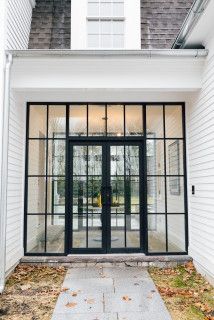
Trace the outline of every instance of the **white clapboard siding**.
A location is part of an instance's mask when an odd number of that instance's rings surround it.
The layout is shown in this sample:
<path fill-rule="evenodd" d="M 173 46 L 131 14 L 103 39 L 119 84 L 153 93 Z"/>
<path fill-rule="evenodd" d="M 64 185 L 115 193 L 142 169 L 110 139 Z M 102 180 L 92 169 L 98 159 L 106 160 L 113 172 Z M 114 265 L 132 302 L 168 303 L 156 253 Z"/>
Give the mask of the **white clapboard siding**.
<path fill-rule="evenodd" d="M 7 40 L 6 45 L 7 49 L 27 49 L 28 45 L 30 30 L 32 14 L 33 0 L 8 0 L 7 7 Z"/>
<path fill-rule="evenodd" d="M 206 64 L 203 76 L 203 86 L 196 98 L 187 108 L 187 144 L 189 187 L 189 234 L 190 238 L 189 253 L 193 258 L 198 269 L 203 273 L 207 275 L 210 280 L 214 282 L 214 47 L 211 42 L 209 55 Z M 195 184 L 196 195 L 191 195 L 191 186 Z"/>
<path fill-rule="evenodd" d="M 23 255 L 23 237 L 24 205 L 24 170 L 25 162 L 24 164 L 25 152 L 25 113 L 26 115 L 25 105 L 19 102 L 13 98 L 13 95 L 11 95 L 10 103 L 9 138 L 8 170 L 8 187 L 7 210 L 7 236 L 6 259 L 6 271 L 10 270 L 19 260 Z"/>

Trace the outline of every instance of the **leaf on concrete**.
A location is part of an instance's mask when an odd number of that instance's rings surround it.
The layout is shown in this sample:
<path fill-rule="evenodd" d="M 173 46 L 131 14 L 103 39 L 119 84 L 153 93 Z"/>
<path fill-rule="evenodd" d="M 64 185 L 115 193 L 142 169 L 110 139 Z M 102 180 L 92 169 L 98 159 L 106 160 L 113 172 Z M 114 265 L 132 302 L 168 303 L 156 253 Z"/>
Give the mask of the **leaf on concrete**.
<path fill-rule="evenodd" d="M 122 300 L 127 302 L 133 300 L 128 296 L 126 295 L 122 297 Z"/>
<path fill-rule="evenodd" d="M 68 302 L 65 306 L 68 308 L 72 308 L 76 307 L 77 303 L 75 302 Z"/>
<path fill-rule="evenodd" d="M 29 284 L 24 285 L 20 286 L 20 289 L 23 291 L 27 290 L 31 288 L 31 285 Z"/>

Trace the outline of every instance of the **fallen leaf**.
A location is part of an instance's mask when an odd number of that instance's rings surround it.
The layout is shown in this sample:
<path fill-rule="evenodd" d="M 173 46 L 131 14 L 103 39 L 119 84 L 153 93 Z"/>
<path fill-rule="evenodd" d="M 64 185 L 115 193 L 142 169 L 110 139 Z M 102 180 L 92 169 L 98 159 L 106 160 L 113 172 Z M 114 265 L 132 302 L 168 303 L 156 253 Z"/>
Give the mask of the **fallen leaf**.
<path fill-rule="evenodd" d="M 122 300 L 127 302 L 133 300 L 131 298 L 127 296 L 123 296 L 122 299 Z"/>
<path fill-rule="evenodd" d="M 73 308 L 76 307 L 77 303 L 73 302 L 68 302 L 65 306 L 69 308 Z"/>
<path fill-rule="evenodd" d="M 65 292 L 69 290 L 70 289 L 65 287 L 61 289 L 61 292 Z"/>
<path fill-rule="evenodd" d="M 71 292 L 71 295 L 74 297 L 76 297 L 78 293 L 76 292 Z"/>
<path fill-rule="evenodd" d="M 20 286 L 20 287 L 22 291 L 27 290 L 31 288 L 31 285 L 29 284 L 24 285 Z"/>
<path fill-rule="evenodd" d="M 85 302 L 88 304 L 94 304 L 95 302 L 95 300 L 93 299 L 85 299 Z"/>

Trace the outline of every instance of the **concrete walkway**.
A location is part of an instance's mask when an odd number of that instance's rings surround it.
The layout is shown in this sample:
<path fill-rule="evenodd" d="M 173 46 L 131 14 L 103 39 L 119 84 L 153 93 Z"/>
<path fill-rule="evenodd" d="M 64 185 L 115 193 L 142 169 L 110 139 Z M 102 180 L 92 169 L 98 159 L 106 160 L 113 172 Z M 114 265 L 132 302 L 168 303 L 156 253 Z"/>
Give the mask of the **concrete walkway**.
<path fill-rule="evenodd" d="M 62 287 L 62 291 L 58 299 L 52 318 L 52 320 L 142 320 L 170 320 L 171 318 L 155 286 L 146 269 L 141 267 L 116 266 L 105 264 L 98 264 L 91 267 L 70 268 L 67 273 Z"/>

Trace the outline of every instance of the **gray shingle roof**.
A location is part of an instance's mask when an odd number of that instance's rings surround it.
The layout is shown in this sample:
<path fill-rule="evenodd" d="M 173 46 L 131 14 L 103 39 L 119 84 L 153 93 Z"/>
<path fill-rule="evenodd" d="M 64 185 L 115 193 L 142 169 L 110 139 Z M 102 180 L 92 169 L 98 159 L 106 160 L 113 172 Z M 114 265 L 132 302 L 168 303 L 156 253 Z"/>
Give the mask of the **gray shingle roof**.
<path fill-rule="evenodd" d="M 167 48 L 171 48 L 172 45 L 176 38 L 188 12 L 194 0 L 141 0 L 141 47 L 144 49 Z"/>
<path fill-rule="evenodd" d="M 170 48 L 175 39 L 190 8 L 194 0 L 141 0 L 141 46 L 143 49 L 154 48 Z M 29 49 L 70 49 L 71 7 L 71 0 L 36 0 L 36 6 L 33 12 L 29 44 Z"/>
<path fill-rule="evenodd" d="M 37 0 L 35 9 L 33 11 L 29 44 L 29 49 L 70 49 L 70 39 L 71 17 L 71 0 Z"/>

